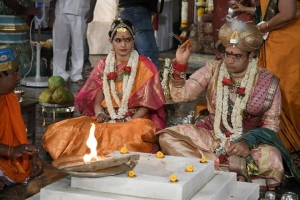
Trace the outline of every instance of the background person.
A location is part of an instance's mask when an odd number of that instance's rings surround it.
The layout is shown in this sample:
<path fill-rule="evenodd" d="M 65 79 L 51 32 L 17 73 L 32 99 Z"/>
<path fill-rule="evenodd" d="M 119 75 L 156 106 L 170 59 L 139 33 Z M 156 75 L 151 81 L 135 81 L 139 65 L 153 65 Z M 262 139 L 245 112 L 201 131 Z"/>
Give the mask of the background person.
<path fill-rule="evenodd" d="M 135 30 L 135 34 L 136 34 L 134 47 L 138 52 L 140 54 L 150 58 L 152 62 L 156 65 L 157 69 L 159 66 L 159 60 L 158 62 L 159 54 L 158 47 L 157 45 L 151 20 L 152 12 L 157 12 L 157 6 L 158 0 L 119 0 L 119 13 L 121 18 L 128 20 L 132 23 Z"/>
<path fill-rule="evenodd" d="M 82 75 L 82 72 L 84 64 L 84 53 L 86 37 L 87 28 L 87 24 L 93 20 L 93 14 L 96 2 L 96 0 L 76 0 L 78 1 L 70 0 L 52 0 L 50 3 L 50 24 L 53 24 L 53 75 L 63 77 L 67 81 L 69 77 L 72 81 L 77 83 L 78 86 L 83 86 L 84 82 Z M 72 40 L 72 51 L 71 58 L 72 66 L 70 74 L 66 71 L 66 67 L 67 55 L 69 48 L 70 42 L 70 36 Z"/>
<path fill-rule="evenodd" d="M 19 66 L 18 56 L 15 49 L 4 46 L 0 46 L 0 58 L 1 56 L 0 65 L 0 158 L 0 191 L 6 185 L 10 185 L 16 183 L 23 183 L 27 184 L 30 176 L 33 177 L 41 173 L 43 169 L 43 163 L 36 152 L 40 151 L 34 146 L 29 144 L 26 131 L 25 125 L 22 118 L 19 101 L 14 91 L 21 76 L 18 74 Z"/>

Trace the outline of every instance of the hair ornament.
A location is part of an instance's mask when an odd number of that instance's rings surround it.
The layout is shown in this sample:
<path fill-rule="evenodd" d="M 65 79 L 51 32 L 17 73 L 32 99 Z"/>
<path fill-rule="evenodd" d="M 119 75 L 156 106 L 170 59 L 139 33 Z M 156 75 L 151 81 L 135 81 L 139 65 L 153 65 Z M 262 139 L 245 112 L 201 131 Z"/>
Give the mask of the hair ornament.
<path fill-rule="evenodd" d="M 135 35 L 134 32 L 134 28 L 133 26 L 131 27 L 126 24 L 127 23 L 124 23 L 122 19 L 117 19 L 119 20 L 114 21 L 114 23 L 112 24 L 110 32 L 111 32 L 110 39 L 111 39 L 115 36 L 116 32 L 120 32 L 123 33 L 127 31 L 128 30 L 134 39 Z"/>

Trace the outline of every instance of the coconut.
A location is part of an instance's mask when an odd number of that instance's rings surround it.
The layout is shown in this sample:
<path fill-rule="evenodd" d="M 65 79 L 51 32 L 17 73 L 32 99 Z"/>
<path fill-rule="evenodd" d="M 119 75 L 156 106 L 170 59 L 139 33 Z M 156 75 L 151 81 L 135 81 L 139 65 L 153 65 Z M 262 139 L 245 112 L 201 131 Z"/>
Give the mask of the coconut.
<path fill-rule="evenodd" d="M 51 76 L 48 81 L 48 85 L 49 89 L 53 92 L 59 87 L 64 87 L 66 84 L 65 80 L 60 76 Z"/>
<path fill-rule="evenodd" d="M 61 104 L 60 105 L 64 104 L 73 103 L 74 99 L 74 97 L 73 93 L 69 90 L 63 87 L 58 87 L 60 88 L 57 88 L 54 92 L 52 96 L 53 101 L 57 104 Z"/>
<path fill-rule="evenodd" d="M 53 93 L 50 89 L 47 89 L 43 90 L 40 94 L 38 98 L 38 101 L 42 103 L 53 103 L 52 97 Z"/>

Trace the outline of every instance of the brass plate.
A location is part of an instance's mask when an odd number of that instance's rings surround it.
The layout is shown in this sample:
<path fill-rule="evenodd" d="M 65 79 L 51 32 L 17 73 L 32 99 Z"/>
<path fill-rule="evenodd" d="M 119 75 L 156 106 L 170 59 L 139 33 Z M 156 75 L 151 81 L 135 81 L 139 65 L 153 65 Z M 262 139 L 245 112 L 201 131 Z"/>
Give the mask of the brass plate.
<path fill-rule="evenodd" d="M 121 174 L 133 169 L 136 165 L 136 163 L 132 161 L 128 162 L 129 163 L 124 163 L 118 166 L 112 167 L 107 168 L 89 172 L 81 172 L 65 170 L 63 167 L 63 166 L 68 164 L 68 162 L 81 162 L 82 158 L 82 156 L 70 156 L 68 157 L 63 157 L 53 161 L 52 164 L 54 167 L 63 172 L 75 177 L 82 177 L 93 178 L 109 176 Z"/>
<path fill-rule="evenodd" d="M 39 102 L 40 105 L 48 108 L 63 108 L 70 107 L 74 105 L 74 103 L 62 104 L 55 104 L 47 103 Z"/>

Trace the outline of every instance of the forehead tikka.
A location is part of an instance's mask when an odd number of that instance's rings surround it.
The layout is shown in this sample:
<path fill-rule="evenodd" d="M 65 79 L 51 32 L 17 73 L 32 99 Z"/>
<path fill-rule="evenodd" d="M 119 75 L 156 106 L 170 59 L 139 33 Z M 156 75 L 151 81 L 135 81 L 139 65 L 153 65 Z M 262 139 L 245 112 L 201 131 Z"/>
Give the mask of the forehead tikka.
<path fill-rule="evenodd" d="M 127 29 L 123 27 L 119 27 L 121 28 L 117 28 L 117 32 L 119 32 L 123 33 L 127 31 Z"/>
<path fill-rule="evenodd" d="M 114 36 L 116 31 L 119 32 L 126 32 L 127 29 L 131 34 L 134 38 L 134 33 L 132 28 L 131 28 L 126 24 L 122 22 L 121 23 L 117 25 L 113 25 L 111 29 L 112 33 L 111 36 Z"/>

